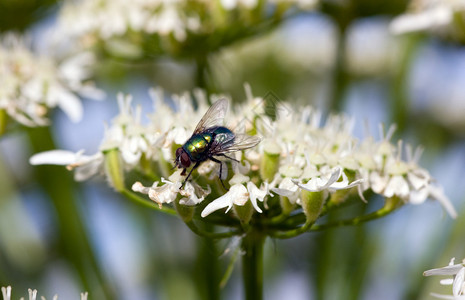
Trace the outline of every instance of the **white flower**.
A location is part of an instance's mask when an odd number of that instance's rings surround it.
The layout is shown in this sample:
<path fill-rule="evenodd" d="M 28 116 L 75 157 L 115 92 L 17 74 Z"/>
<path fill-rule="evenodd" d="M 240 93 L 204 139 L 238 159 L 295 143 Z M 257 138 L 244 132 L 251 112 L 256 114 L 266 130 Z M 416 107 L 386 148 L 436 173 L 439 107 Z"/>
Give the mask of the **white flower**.
<path fill-rule="evenodd" d="M 271 188 L 271 191 L 281 196 L 287 197 L 291 203 L 295 203 L 298 202 L 299 196 L 299 187 L 293 182 L 291 178 L 287 177 L 280 182 L 278 187 L 276 188 Z"/>
<path fill-rule="evenodd" d="M 157 181 L 152 184 L 152 186 L 148 187 L 143 186 L 140 182 L 135 182 L 132 187 L 133 191 L 149 195 L 150 199 L 158 204 L 160 208 L 166 203 L 168 204 L 173 202 L 179 194 L 183 196 L 183 198 L 179 200 L 180 204 L 192 206 L 202 202 L 211 191 L 209 187 L 205 190 L 195 183 L 186 182 L 184 188 L 181 190 L 183 177 L 179 174 L 182 172 L 178 170 L 167 180 L 163 178 L 161 180 L 162 186 L 158 186 L 159 182 Z"/>
<path fill-rule="evenodd" d="M 457 300 L 464 300 L 465 298 L 465 296 L 458 296 L 444 295 L 433 293 L 431 293 L 432 296 L 436 298 L 442 299 Z"/>
<path fill-rule="evenodd" d="M 255 210 L 259 212 L 259 213 L 263 213 L 261 209 L 258 205 L 257 200 L 261 201 L 259 202 L 264 202 L 266 196 L 269 195 L 272 197 L 274 196 L 270 193 L 269 186 L 266 182 L 259 188 L 252 182 L 250 180 L 247 184 L 247 189 L 249 193 L 250 199 L 251 202 Z"/>
<path fill-rule="evenodd" d="M 414 152 L 407 146 L 407 160 L 402 158 L 402 142 L 396 148 L 390 141 L 395 128 L 391 126 L 386 134 L 381 126 L 379 142 L 370 136 L 359 142 L 351 133 L 354 123 L 353 119 L 343 115 L 333 115 L 323 124 L 321 112 L 308 107 L 296 110 L 285 104 L 278 104 L 276 120 L 266 116 L 265 100 L 252 96 L 251 89 L 247 87 L 247 101 L 240 106 L 232 107 L 231 112 L 225 117 L 226 125 L 237 134 L 252 131 L 258 132 L 265 140 L 259 145 L 244 152 L 228 153 L 234 160 L 219 156 L 221 164 L 207 160 L 203 162 L 181 189 L 188 171 L 181 177 L 181 170 L 172 171 L 176 149 L 186 143 L 198 122 L 208 108 L 206 94 L 197 90 L 193 92 L 196 102 L 188 92 L 171 96 L 172 105 L 168 105 L 161 89 L 150 89 L 150 95 L 153 99 L 155 111 L 148 116 L 149 124 L 141 124 L 141 108 L 132 106 L 132 97 L 118 95 L 120 113 L 107 128 L 98 153 L 91 156 L 59 150 L 35 155 L 31 159 L 32 164 L 48 163 L 65 165 L 75 169 L 77 178 L 86 179 L 103 170 L 109 173 L 103 166 L 106 155 L 116 152 L 116 165 L 121 164 L 121 173 L 130 171 L 148 178 L 156 178 L 152 184 L 145 186 L 138 182 L 132 185 L 133 191 L 144 194 L 159 205 L 171 204 L 179 198 L 179 204 L 193 206 L 208 202 L 200 216 L 204 217 L 215 211 L 225 208 L 227 213 L 234 205 L 242 206 L 249 200 L 255 211 L 262 213 L 266 209 L 293 209 L 295 204 L 301 205 L 302 190 L 321 193 L 323 204 L 330 193 L 340 190 L 348 190 L 356 186 L 363 201 L 362 191 L 370 190 L 386 198 L 397 197 L 407 203 L 419 204 L 430 198 L 437 200 L 453 218 L 456 212 L 442 190 L 426 170 L 418 166 L 421 149 Z M 222 169 L 222 181 L 228 178 L 229 191 L 223 193 L 218 177 L 220 165 Z M 291 205 L 284 201 L 265 202 L 267 197 L 276 194 L 287 198 Z M 214 95 L 210 98 L 213 102 L 220 97 Z M 345 201 L 346 197 L 339 197 L 338 201 Z"/>
<path fill-rule="evenodd" d="M 448 266 L 441 268 L 434 269 L 428 270 L 423 273 L 424 276 L 439 275 L 446 275 L 453 276 L 453 279 L 441 280 L 441 284 L 448 285 L 452 285 L 452 296 L 443 295 L 435 294 L 438 298 L 449 299 L 460 299 L 465 298 L 465 260 L 460 264 L 454 264 L 455 258 L 452 258 Z"/>
<path fill-rule="evenodd" d="M 198 204 L 202 202 L 211 192 L 210 186 L 207 186 L 207 189 L 203 189 L 198 185 L 194 183 L 186 182 L 184 187 L 180 192 L 180 194 L 184 197 L 180 199 L 179 203 L 184 205 L 193 206 Z"/>
<path fill-rule="evenodd" d="M 296 185 L 302 189 L 313 192 L 319 192 L 324 190 L 333 191 L 344 189 L 349 189 L 356 186 L 364 180 L 359 179 L 354 181 L 350 184 L 347 177 L 343 172 L 342 168 L 335 168 L 328 173 L 324 174 L 321 176 L 310 179 L 307 183 L 304 184 L 299 182 L 298 180 L 292 180 Z M 337 181 L 342 177 L 342 181 Z"/>
<path fill-rule="evenodd" d="M 9 287 L 2 287 L 1 290 L 3 295 L 3 299 L 6 300 L 10 300 L 11 298 L 11 286 L 7 286 Z"/>
<path fill-rule="evenodd" d="M 160 143 L 160 138 L 155 135 L 147 128 L 141 125 L 140 121 L 141 115 L 141 110 L 139 106 L 134 109 L 131 107 L 132 97 L 119 93 L 117 97 L 120 110 L 120 114 L 113 119 L 111 126 L 106 126 L 105 131 L 104 138 L 99 148 L 100 151 L 90 156 L 83 155 L 84 149 L 76 153 L 64 150 L 55 150 L 43 152 L 33 155 L 30 159 L 30 163 L 34 165 L 48 164 L 59 165 L 64 165 L 71 170 L 75 170 L 75 179 L 79 181 L 87 180 L 95 174 L 103 173 L 104 165 L 104 152 L 111 150 L 118 150 L 120 154 L 124 170 L 130 170 L 137 167 L 143 154 L 148 158 L 155 156 L 154 151 Z"/>
<path fill-rule="evenodd" d="M 0 77 L 3 81 L 0 90 L 0 109 L 4 109 L 12 118 L 26 126 L 42 126 L 48 124 L 47 114 L 49 109 L 58 107 L 64 111 L 73 122 L 81 121 L 83 110 L 81 102 L 76 93 L 96 99 L 102 99 L 105 94 L 86 82 L 92 75 L 91 68 L 95 61 L 94 55 L 88 52 L 81 53 L 64 61 L 59 63 L 52 58 L 34 53 L 26 46 L 26 41 L 20 36 L 10 34 L 0 38 Z"/>
<path fill-rule="evenodd" d="M 161 182 L 165 184 L 158 187 L 158 181 L 154 182 L 151 187 L 145 187 L 139 182 L 135 182 L 132 187 L 133 191 L 142 193 L 147 194 L 152 201 L 156 202 L 159 206 L 161 208 L 164 203 L 171 203 L 175 200 L 180 190 L 182 182 L 173 182 L 166 180 L 162 177 Z"/>
<path fill-rule="evenodd" d="M 236 184 L 231 186 L 228 192 L 222 196 L 214 200 L 205 207 L 201 214 L 202 217 L 205 217 L 217 210 L 227 207 L 226 214 L 234 205 L 243 206 L 249 198 L 250 195 L 246 187 L 242 184 Z"/>
<path fill-rule="evenodd" d="M 398 146 L 394 147 L 389 141 L 394 132 L 395 128 L 391 126 L 387 133 L 380 127 L 380 134 L 382 138 L 380 142 L 376 142 L 372 139 L 368 139 L 364 141 L 355 156 L 361 166 L 357 171 L 358 177 L 364 180 L 359 189 L 359 193 L 370 188 L 374 192 L 388 198 L 393 197 L 398 197 L 405 202 L 413 204 L 421 204 L 429 198 L 439 201 L 449 215 L 454 219 L 457 214 L 452 204 L 445 194 L 440 186 L 436 185 L 428 171 L 418 166 L 418 163 L 423 149 L 419 147 L 414 152 L 409 145 L 405 146 L 406 150 L 407 161 L 402 159 L 403 149 L 403 145 L 402 141 L 398 141 Z"/>
<path fill-rule="evenodd" d="M 70 170 L 75 170 L 74 176 L 76 181 L 83 181 L 88 179 L 94 175 L 100 173 L 103 169 L 104 156 L 101 152 L 97 152 L 96 154 L 89 156 L 83 154 L 84 150 L 79 151 L 75 153 L 70 151 L 62 150 L 52 150 L 39 153 L 32 156 L 29 160 L 30 164 L 35 165 L 42 165 L 46 164 L 53 165 L 61 165 L 65 166 Z"/>
<path fill-rule="evenodd" d="M 9 287 L 2 287 L 1 289 L 3 296 L 3 300 L 11 300 L 11 286 L 7 286 Z M 28 292 L 29 300 L 37 300 L 37 291 L 36 289 L 32 290 L 33 289 L 28 289 Z M 87 300 L 88 294 L 86 291 L 85 293 L 81 293 L 81 300 Z M 58 298 L 57 294 L 56 296 L 55 294 L 52 299 L 55 300 L 59 299 Z M 44 296 L 39 297 L 43 300 L 46 300 Z M 23 299 L 25 298 L 20 298 Z"/>
<path fill-rule="evenodd" d="M 190 36 L 212 35 L 216 33 L 224 35 L 224 31 L 237 27 L 237 22 L 253 22 L 247 18 L 238 19 L 235 10 L 247 11 L 265 20 L 275 18 L 274 14 L 270 13 L 275 5 L 284 2 L 289 5 L 281 6 L 289 10 L 294 4 L 302 8 L 309 9 L 313 8 L 317 0 L 277 0 L 270 2 L 265 1 L 259 6 L 259 0 L 226 0 L 216 1 L 194 0 L 135 0 L 129 2 L 125 0 L 83 0 L 76 2 L 66 2 L 60 11 L 58 22 L 57 39 L 66 37 L 68 42 L 70 37 L 77 39 L 77 45 L 89 48 L 102 40 L 107 51 L 114 54 L 130 58 L 138 58 L 144 54 L 144 41 L 146 40 L 152 44 L 158 41 L 160 50 L 172 51 L 172 44 L 188 44 Z M 141 39 L 134 39 L 134 36 L 149 36 L 157 38 Z M 240 26 L 247 28 L 247 23 Z"/>
<path fill-rule="evenodd" d="M 221 3 L 225 9 L 230 10 L 235 9 L 237 6 L 242 5 L 247 8 L 252 9 L 257 6 L 257 0 L 221 0 Z"/>
<path fill-rule="evenodd" d="M 430 31 L 451 37 L 460 39 L 464 34 L 463 29 L 458 24 L 464 20 L 463 16 L 463 12 L 465 12 L 465 2 L 461 0 L 413 0 L 410 11 L 395 18 L 390 25 L 390 30 L 395 34 L 401 34 L 422 31 Z M 458 22 L 453 22 L 455 17 Z"/>
<path fill-rule="evenodd" d="M 241 183 L 232 184 L 228 192 L 222 196 L 214 200 L 205 207 L 201 214 L 202 217 L 205 217 L 217 210 L 227 207 L 225 214 L 231 209 L 233 205 L 243 206 L 249 200 L 254 208 L 257 212 L 262 213 L 262 209 L 258 205 L 257 200 L 263 202 L 266 196 L 268 195 L 272 196 L 269 191 L 269 185 L 265 182 L 259 189 L 252 181 L 248 181 L 246 186 Z"/>
<path fill-rule="evenodd" d="M 417 13 L 410 13 L 402 15 L 398 17 L 393 20 L 390 26 L 391 31 L 395 34 L 399 34 L 412 32 L 425 30 L 433 28 L 436 28 L 447 25 L 452 21 L 453 11 L 451 6 L 445 5 L 441 5 L 438 0 L 438 5 Z"/>

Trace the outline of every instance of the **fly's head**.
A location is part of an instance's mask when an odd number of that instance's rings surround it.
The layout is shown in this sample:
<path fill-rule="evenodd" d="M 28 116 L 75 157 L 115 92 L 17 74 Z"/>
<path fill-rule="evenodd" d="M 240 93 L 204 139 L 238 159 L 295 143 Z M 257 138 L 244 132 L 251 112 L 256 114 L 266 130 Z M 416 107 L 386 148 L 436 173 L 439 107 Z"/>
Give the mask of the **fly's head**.
<path fill-rule="evenodd" d="M 190 157 L 182 147 L 180 147 L 176 150 L 176 154 L 175 165 L 176 166 L 181 169 L 185 169 L 189 167 L 191 164 L 192 163 Z"/>

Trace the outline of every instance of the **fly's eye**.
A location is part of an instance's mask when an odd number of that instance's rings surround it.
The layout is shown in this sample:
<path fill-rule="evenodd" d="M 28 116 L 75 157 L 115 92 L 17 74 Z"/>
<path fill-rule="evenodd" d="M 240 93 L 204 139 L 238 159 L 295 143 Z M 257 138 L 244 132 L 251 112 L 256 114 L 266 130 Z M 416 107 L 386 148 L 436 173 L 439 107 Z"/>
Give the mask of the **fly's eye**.
<path fill-rule="evenodd" d="M 176 158 L 180 158 L 179 157 L 183 151 L 182 147 L 181 147 L 177 148 L 177 149 L 175 154 Z"/>
<path fill-rule="evenodd" d="M 184 168 L 188 168 L 190 166 L 191 162 L 191 161 L 187 153 L 183 152 L 180 154 L 180 158 L 181 164 Z"/>

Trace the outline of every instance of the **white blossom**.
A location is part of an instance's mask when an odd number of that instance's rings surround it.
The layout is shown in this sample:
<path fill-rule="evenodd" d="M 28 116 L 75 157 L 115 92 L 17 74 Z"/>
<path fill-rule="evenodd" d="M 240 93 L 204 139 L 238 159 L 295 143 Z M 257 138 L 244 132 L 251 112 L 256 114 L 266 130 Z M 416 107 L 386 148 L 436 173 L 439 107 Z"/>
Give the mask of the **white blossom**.
<path fill-rule="evenodd" d="M 262 209 L 258 206 L 257 200 L 261 202 L 264 202 L 266 196 L 273 196 L 270 192 L 268 183 L 265 182 L 259 189 L 253 182 L 249 181 L 248 183 L 247 181 L 247 189 L 249 193 L 250 200 L 254 208 L 257 212 L 262 213 Z"/>
<path fill-rule="evenodd" d="M 158 186 L 159 182 L 155 181 L 149 188 L 144 186 L 139 182 L 135 182 L 132 187 L 133 191 L 145 194 L 147 194 L 151 200 L 157 203 L 161 208 L 163 204 L 167 203 L 168 204 L 173 202 L 177 197 L 179 193 L 183 198 L 179 200 L 180 204 L 192 206 L 202 202 L 207 195 L 211 193 L 210 187 L 204 189 L 195 183 L 185 182 L 185 186 L 181 190 L 182 184 L 182 176 L 180 175 L 181 171 L 177 171 L 167 180 L 163 178 L 161 180 L 162 185 Z"/>
<path fill-rule="evenodd" d="M 324 190 L 333 191 L 345 189 L 349 189 L 356 186 L 362 182 L 361 178 L 350 183 L 347 177 L 343 172 L 342 168 L 337 167 L 329 172 L 318 177 L 311 178 L 307 183 L 301 183 L 297 180 L 292 180 L 296 185 L 302 189 L 313 192 L 319 192 Z M 341 181 L 338 180 L 342 177 Z"/>
<path fill-rule="evenodd" d="M 181 182 L 173 182 L 166 180 L 162 178 L 161 182 L 165 184 L 161 186 L 158 186 L 158 181 L 154 182 L 151 187 L 145 187 L 139 182 L 134 183 L 131 190 L 138 192 L 143 193 L 148 195 L 150 199 L 158 204 L 161 208 L 164 203 L 172 203 L 176 198 L 180 190 L 181 186 Z"/>
<path fill-rule="evenodd" d="M 34 155 L 30 163 L 37 164 L 49 163 L 65 165 L 76 171 L 76 178 L 86 179 L 95 174 L 105 173 L 104 162 L 106 151 L 119 150 L 122 172 L 135 170 L 154 178 L 153 184 L 146 186 L 137 181 L 132 187 L 133 191 L 145 194 L 153 201 L 160 205 L 170 205 L 178 198 L 181 205 L 198 205 L 207 200 L 208 204 L 200 215 L 206 216 L 215 211 L 225 208 L 227 213 L 233 205 L 243 205 L 250 201 L 255 212 L 262 213 L 264 208 L 268 209 L 267 200 L 275 194 L 285 197 L 293 204 L 301 205 L 301 191 L 322 192 L 325 198 L 336 191 L 357 188 L 362 200 L 364 191 L 369 190 L 386 198 L 397 197 L 406 203 L 419 204 L 430 198 L 438 201 L 452 217 L 456 216 L 455 210 L 441 188 L 427 171 L 418 165 L 422 149 L 418 148 L 415 152 L 400 141 L 396 147 L 390 141 L 395 129 L 392 125 L 385 134 L 381 125 L 379 142 L 370 136 L 360 141 L 352 135 L 354 119 L 344 115 L 332 115 L 322 124 L 322 113 L 307 106 L 296 110 L 288 103 L 276 103 L 277 116 L 275 120 L 266 115 L 266 103 L 263 99 L 253 96 L 250 87 L 246 86 L 247 102 L 232 108 L 225 118 L 225 125 L 238 134 L 255 130 L 264 141 L 248 151 L 228 154 L 238 162 L 220 156 L 221 164 L 208 160 L 202 163 L 187 182 L 183 183 L 190 168 L 181 176 L 180 170 L 172 171 L 175 150 L 185 143 L 192 134 L 193 130 L 208 108 L 206 94 L 196 89 L 193 99 L 189 92 L 171 96 L 172 101 L 169 105 L 161 88 L 149 90 L 156 110 L 148 115 L 148 124 L 141 123 L 141 110 L 131 102 L 133 97 L 118 95 L 120 114 L 108 125 L 98 153 L 88 156 L 81 151 L 77 153 L 60 150 Z M 263 178 L 262 172 L 270 162 L 272 173 Z M 229 190 L 223 191 L 219 179 L 228 180 Z M 212 102 L 223 96 L 212 95 Z M 273 155 L 275 162 L 266 160 Z M 220 165 L 222 170 L 220 179 Z"/>
<path fill-rule="evenodd" d="M 62 150 L 50 150 L 33 155 L 28 162 L 33 165 L 42 165 L 46 164 L 51 165 L 61 165 L 65 166 L 70 170 L 75 170 L 74 177 L 77 181 L 83 181 L 103 171 L 103 167 L 104 157 L 102 153 L 98 152 L 90 156 L 84 154 L 84 149 L 75 153 L 70 151 Z"/>
<path fill-rule="evenodd" d="M 461 299 L 465 298 L 465 260 L 458 264 L 454 264 L 455 258 L 452 258 L 448 266 L 441 268 L 434 269 L 428 270 L 423 273 L 424 276 L 441 275 L 454 276 L 450 279 L 441 280 L 441 284 L 446 285 L 452 285 L 452 296 L 446 295 L 434 294 L 434 296 L 444 299 Z"/>
<path fill-rule="evenodd" d="M 170 51 L 170 45 L 187 43 L 190 36 L 199 36 L 210 35 L 240 26 L 247 26 L 242 22 L 250 22 L 248 18 L 237 19 L 238 15 L 231 11 L 239 10 L 249 11 L 256 14 L 258 18 L 268 19 L 273 18 L 272 7 L 282 3 L 290 4 L 286 7 L 298 6 L 303 9 L 313 9 L 317 0 L 283 0 L 265 1 L 262 6 L 258 6 L 259 0 L 226 0 L 216 1 L 194 0 L 136 0 L 132 1 L 118 0 L 83 0 L 66 2 L 60 11 L 57 29 L 55 35 L 58 42 L 65 37 L 69 40 L 70 36 L 79 45 L 89 49 L 99 41 L 103 42 L 107 51 L 120 56 L 131 58 L 141 57 L 144 53 L 143 39 L 133 37 L 156 36 L 158 39 L 147 39 L 152 42 L 159 39 L 162 50 Z"/>
<path fill-rule="evenodd" d="M 53 150 L 40 153 L 33 155 L 30 159 L 30 163 L 34 165 L 47 164 L 64 165 L 71 170 L 75 170 L 75 179 L 79 181 L 87 180 L 94 175 L 103 173 L 104 165 L 104 152 L 111 150 L 119 150 L 124 170 L 132 170 L 138 165 L 142 156 L 151 157 L 155 155 L 154 151 L 161 145 L 163 137 L 155 132 L 151 132 L 147 127 L 141 125 L 141 109 L 139 106 L 132 108 L 132 97 L 128 95 L 124 96 L 121 92 L 117 95 L 120 112 L 112 121 L 111 125 L 105 127 L 104 138 L 100 145 L 98 152 L 89 156 L 83 155 L 84 149 L 75 153 L 64 150 Z"/>
<path fill-rule="evenodd" d="M 31 51 L 23 37 L 11 34 L 0 37 L 0 78 L 2 78 L 2 84 L 0 88 L 0 109 L 4 109 L 11 118 L 26 126 L 43 126 L 49 123 L 47 116 L 51 108 L 59 107 L 74 122 L 80 121 L 83 113 L 82 103 L 77 95 L 81 95 L 96 99 L 102 99 L 105 95 L 88 81 L 92 75 L 91 68 L 95 61 L 94 55 L 89 52 L 80 53 L 61 62 L 57 61 L 52 57 L 37 54 Z"/>
<path fill-rule="evenodd" d="M 1 289 L 3 297 L 3 300 L 12 300 L 11 296 L 11 292 L 12 290 L 11 286 L 7 286 L 9 287 L 2 287 Z M 37 295 L 38 295 L 38 291 L 35 289 L 28 289 L 28 299 L 31 300 L 35 300 L 39 299 Z M 88 291 L 80 294 L 80 299 L 83 300 L 87 300 L 88 295 Z M 52 299 L 54 300 L 58 300 L 58 295 L 54 295 Z M 46 300 L 44 296 L 41 296 L 40 299 L 45 300 Z M 23 299 L 25 298 L 20 298 Z"/>
<path fill-rule="evenodd" d="M 205 207 L 201 214 L 202 217 L 205 217 L 215 211 L 223 208 L 227 208 L 226 213 L 235 205 L 242 206 L 246 203 L 250 195 L 246 187 L 242 184 L 235 184 L 230 187 L 229 191 L 222 196 L 214 200 Z"/>
<path fill-rule="evenodd" d="M 457 25 L 460 21 L 454 23 L 454 18 L 460 18 L 463 22 L 463 14 L 465 11 L 465 2 L 462 0 L 412 0 L 410 9 L 408 12 L 397 17 L 390 23 L 390 30 L 395 34 L 401 34 L 422 31 L 429 31 L 452 37 L 463 37 L 464 31 Z"/>

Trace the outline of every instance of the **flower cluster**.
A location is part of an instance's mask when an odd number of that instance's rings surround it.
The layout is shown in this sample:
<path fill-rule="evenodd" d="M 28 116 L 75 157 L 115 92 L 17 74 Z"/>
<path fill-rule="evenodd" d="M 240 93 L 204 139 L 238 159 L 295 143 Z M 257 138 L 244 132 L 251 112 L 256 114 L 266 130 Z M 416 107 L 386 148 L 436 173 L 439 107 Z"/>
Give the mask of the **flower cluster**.
<path fill-rule="evenodd" d="M 312 8 L 316 0 L 277 0 L 273 1 L 253 0 L 228 0 L 214 1 L 192 0 L 138 0 L 129 2 L 122 0 L 102 1 L 85 0 L 77 2 L 67 2 L 60 11 L 58 36 L 63 36 L 77 38 L 86 48 L 103 42 L 104 51 L 115 55 L 130 58 L 141 58 L 148 50 L 151 54 L 168 53 L 178 55 L 183 52 L 184 45 L 188 46 L 201 41 L 203 47 L 216 47 L 220 45 L 206 45 L 214 40 L 212 37 L 216 32 L 223 33 L 221 40 L 224 40 L 224 32 L 234 27 L 236 31 L 261 22 L 265 19 L 279 18 L 287 9 L 295 4 L 303 8 Z M 186 47 L 186 51 L 192 52 L 192 47 Z"/>
<path fill-rule="evenodd" d="M 450 38 L 461 40 L 463 41 L 465 37 L 465 33 L 461 24 L 464 20 L 465 2 L 461 0 L 454 0 L 450 1 L 442 0 L 412 0 L 410 7 L 410 12 L 395 18 L 391 24 L 391 31 L 396 34 L 399 34 L 422 31 L 431 31 Z"/>
<path fill-rule="evenodd" d="M 35 54 L 27 47 L 27 43 L 22 37 L 12 34 L 8 34 L 0 38 L 0 78 L 2 78 L 2 84 L 0 88 L 0 110 L 4 110 L 13 119 L 26 126 L 42 126 L 48 124 L 47 116 L 49 109 L 57 106 L 65 112 L 73 122 L 78 122 L 82 116 L 82 105 L 76 93 L 85 96 L 100 99 L 105 95 L 94 87 L 88 80 L 92 74 L 90 68 L 94 62 L 94 56 L 88 52 L 84 52 L 58 63 L 52 58 Z"/>
<path fill-rule="evenodd" d="M 11 300 L 11 293 L 12 289 L 11 286 L 7 286 L 9 287 L 2 287 L 1 289 L 3 297 L 3 300 Z M 38 299 L 37 294 L 37 290 L 28 289 L 28 292 L 29 300 L 34 300 Z M 80 298 L 82 300 L 87 300 L 88 294 L 86 291 L 85 293 L 81 293 Z M 57 300 L 58 298 L 58 296 L 56 294 L 53 298 L 53 300 Z M 41 299 L 45 300 L 45 297 L 41 296 Z M 25 298 L 20 298 L 23 299 Z"/>
<path fill-rule="evenodd" d="M 359 142 L 351 133 L 355 121 L 343 115 L 331 115 L 323 125 L 321 113 L 308 106 L 297 109 L 292 108 L 290 104 L 273 99 L 253 97 L 249 86 L 246 86 L 247 100 L 233 108 L 226 118 L 227 126 L 237 134 L 259 135 L 263 139 L 259 145 L 246 151 L 229 153 L 234 160 L 224 159 L 219 163 L 208 160 L 201 164 L 192 174 L 191 180 L 184 182 L 185 177 L 180 170 L 172 171 L 175 150 L 188 140 L 196 124 L 208 107 L 206 94 L 199 90 L 181 95 L 173 95 L 169 105 L 160 89 L 150 90 L 155 106 L 155 112 L 149 116 L 150 123 L 142 125 L 140 121 L 140 109 L 131 107 L 131 97 L 118 96 L 121 112 L 107 129 L 100 151 L 91 156 L 59 150 L 36 154 L 30 160 L 32 164 L 48 163 L 65 165 L 76 170 L 76 179 L 83 180 L 103 170 L 114 187 L 120 191 L 125 189 L 124 175 L 130 171 L 139 175 L 140 181 L 131 184 L 133 191 L 145 194 L 161 207 L 166 204 L 187 207 L 202 206 L 201 217 L 205 217 L 218 210 L 234 208 L 235 216 L 247 224 L 255 211 L 260 214 L 277 208 L 283 215 L 288 216 L 294 211 L 300 211 L 314 223 L 325 205 L 339 205 L 358 192 L 362 200 L 365 191 L 370 190 L 388 199 L 396 199 L 400 203 L 419 204 L 430 198 L 437 199 L 451 216 L 455 217 L 456 213 L 450 202 L 425 169 L 418 166 L 418 161 L 421 151 L 417 150 L 414 155 L 408 146 L 407 159 L 402 159 L 402 142 L 396 147 L 389 142 L 394 131 L 393 127 L 377 142 L 371 136 Z M 221 179 L 227 183 L 227 190 L 222 189 L 218 179 L 222 168 Z M 142 184 L 148 177 L 154 179 L 147 185 Z M 211 101 L 215 102 L 220 96 L 212 96 Z"/>
<path fill-rule="evenodd" d="M 433 294 L 432 295 L 438 298 L 445 299 L 449 299 L 456 300 L 465 299 L 465 259 L 460 264 L 454 264 L 455 258 L 452 258 L 448 266 L 440 268 L 428 270 L 423 273 L 424 276 L 439 275 L 443 275 L 452 276 L 453 278 L 441 280 L 441 285 L 452 285 L 452 296 L 447 295 Z"/>

